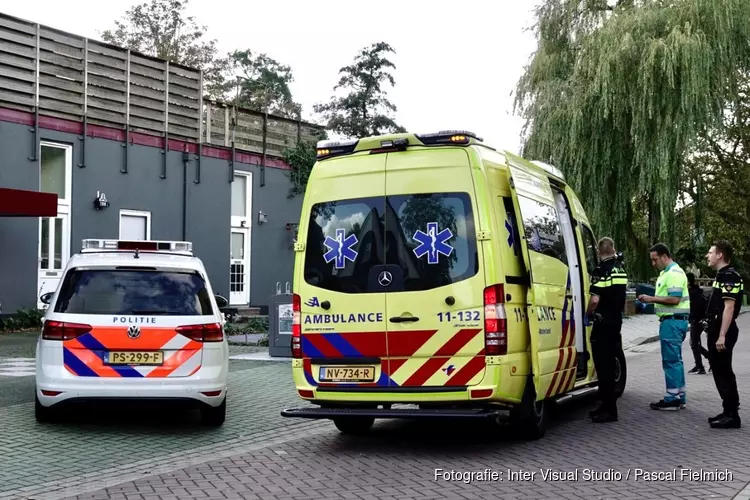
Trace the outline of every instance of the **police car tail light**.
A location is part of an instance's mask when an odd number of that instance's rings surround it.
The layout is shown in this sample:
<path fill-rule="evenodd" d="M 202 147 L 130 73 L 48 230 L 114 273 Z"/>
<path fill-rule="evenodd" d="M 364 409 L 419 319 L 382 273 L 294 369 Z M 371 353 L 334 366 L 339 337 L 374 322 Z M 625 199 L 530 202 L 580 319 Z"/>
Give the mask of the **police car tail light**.
<path fill-rule="evenodd" d="M 74 339 L 92 330 L 92 326 L 87 324 L 63 322 L 49 320 L 44 323 L 42 334 L 42 338 L 45 340 L 51 340 L 62 341 Z"/>
<path fill-rule="evenodd" d="M 299 294 L 293 294 L 293 299 L 292 308 L 293 312 L 292 333 L 292 353 L 294 358 L 302 358 L 301 343 L 301 300 Z"/>
<path fill-rule="evenodd" d="M 487 287 L 484 291 L 485 341 L 485 356 L 503 355 L 507 353 L 507 322 L 506 318 L 504 285 L 500 284 Z"/>
<path fill-rule="evenodd" d="M 221 324 L 217 323 L 212 323 L 208 324 L 201 324 L 180 326 L 175 329 L 177 333 L 179 333 L 197 342 L 221 342 L 224 338 L 224 332 Z"/>

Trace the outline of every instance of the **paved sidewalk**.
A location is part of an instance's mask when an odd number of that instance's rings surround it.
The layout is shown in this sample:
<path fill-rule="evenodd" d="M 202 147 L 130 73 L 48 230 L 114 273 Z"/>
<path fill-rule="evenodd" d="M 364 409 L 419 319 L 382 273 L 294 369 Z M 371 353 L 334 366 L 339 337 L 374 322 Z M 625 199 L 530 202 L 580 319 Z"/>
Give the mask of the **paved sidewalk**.
<path fill-rule="evenodd" d="M 733 498 L 750 482 L 750 439 L 747 435 L 750 417 L 745 416 L 745 428 L 738 430 L 711 430 L 705 420 L 719 411 L 720 401 L 710 375 L 688 377 L 688 409 L 678 412 L 654 412 L 647 404 L 660 398 L 665 388 L 659 352 L 628 354 L 628 388 L 619 403 L 620 422 L 595 426 L 585 417 L 591 403 L 574 404 L 561 410 L 544 440 L 533 442 L 514 441 L 513 436 L 476 425 L 460 426 L 455 423 L 420 423 L 386 422 L 377 424 L 372 436 L 361 438 L 342 437 L 329 422 L 312 430 L 312 435 L 251 450 L 165 474 L 159 474 L 74 498 L 123 500 L 210 499 L 415 499 L 500 498 L 549 499 Z M 741 338 L 734 362 L 743 403 L 750 399 L 750 342 Z M 545 469 L 578 473 L 577 480 L 550 481 L 542 477 Z M 468 481 L 448 477 L 452 473 L 476 472 L 485 475 Z M 726 477 L 696 479 L 689 474 L 714 473 L 727 471 Z M 750 332 L 750 316 L 740 317 L 741 333 Z M 527 477 L 509 478 L 508 471 L 523 472 Z M 281 408 L 267 407 L 264 412 L 277 414 Z M 677 478 L 667 477 L 676 470 Z"/>

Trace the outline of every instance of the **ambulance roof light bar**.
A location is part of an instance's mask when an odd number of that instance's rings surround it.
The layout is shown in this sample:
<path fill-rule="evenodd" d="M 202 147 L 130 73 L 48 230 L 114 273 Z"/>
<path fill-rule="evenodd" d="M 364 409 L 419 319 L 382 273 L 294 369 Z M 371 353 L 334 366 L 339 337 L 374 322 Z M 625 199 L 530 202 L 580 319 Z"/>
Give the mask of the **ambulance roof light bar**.
<path fill-rule="evenodd" d="M 465 130 L 444 130 L 433 133 L 423 134 L 414 134 L 420 141 L 426 145 L 445 144 L 470 144 L 470 139 L 474 139 L 479 142 L 483 142 L 483 139 L 473 132 Z"/>
<path fill-rule="evenodd" d="M 560 169 L 554 166 L 544 162 L 537 160 L 532 160 L 531 163 L 535 164 L 550 174 L 557 177 L 562 180 L 565 181 L 564 175 Z"/>
<path fill-rule="evenodd" d="M 82 242 L 82 252 L 113 251 L 131 251 L 160 252 L 186 254 L 192 255 L 192 242 L 178 241 L 138 240 L 119 240 L 97 239 L 84 239 Z"/>
<path fill-rule="evenodd" d="M 353 140 L 338 141 L 332 140 L 319 141 L 316 146 L 316 159 L 321 160 L 333 156 L 352 153 L 356 147 L 359 141 L 357 138 Z"/>

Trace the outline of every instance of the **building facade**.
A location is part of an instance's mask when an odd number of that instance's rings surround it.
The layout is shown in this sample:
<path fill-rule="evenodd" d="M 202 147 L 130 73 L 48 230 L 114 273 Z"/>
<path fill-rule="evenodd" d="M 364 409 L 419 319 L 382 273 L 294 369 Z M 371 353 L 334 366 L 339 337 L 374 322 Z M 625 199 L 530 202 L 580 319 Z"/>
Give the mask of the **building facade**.
<path fill-rule="evenodd" d="M 193 241 L 194 253 L 203 260 L 215 291 L 229 299 L 232 306 L 266 308 L 269 296 L 292 279 L 294 237 L 302 199 L 289 197 L 288 167 L 282 160 L 284 148 L 300 140 L 315 141 L 320 129 L 314 125 L 273 117 L 204 100 L 200 72 L 0 14 L 0 188 L 55 194 L 57 214 L 43 217 L 12 217 L 0 215 L 0 304 L 5 315 L 23 308 L 41 307 L 39 296 L 56 288 L 68 258 L 79 249 L 85 238 L 179 240 Z"/>

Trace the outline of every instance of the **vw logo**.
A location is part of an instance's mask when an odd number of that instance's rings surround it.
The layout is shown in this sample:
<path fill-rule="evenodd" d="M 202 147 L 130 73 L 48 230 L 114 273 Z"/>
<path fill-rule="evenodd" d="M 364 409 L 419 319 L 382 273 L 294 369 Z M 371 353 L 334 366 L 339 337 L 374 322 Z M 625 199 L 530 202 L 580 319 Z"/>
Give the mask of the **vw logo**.
<path fill-rule="evenodd" d="M 141 332 L 139 326 L 135 325 L 129 327 L 127 331 L 128 337 L 132 339 L 136 339 L 140 336 Z"/>
<path fill-rule="evenodd" d="M 378 278 L 378 282 L 381 286 L 386 287 L 390 285 L 392 281 L 392 274 L 387 271 L 383 271 L 379 274 Z"/>

